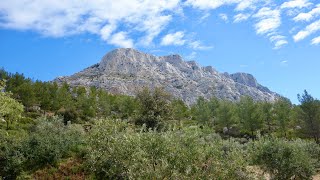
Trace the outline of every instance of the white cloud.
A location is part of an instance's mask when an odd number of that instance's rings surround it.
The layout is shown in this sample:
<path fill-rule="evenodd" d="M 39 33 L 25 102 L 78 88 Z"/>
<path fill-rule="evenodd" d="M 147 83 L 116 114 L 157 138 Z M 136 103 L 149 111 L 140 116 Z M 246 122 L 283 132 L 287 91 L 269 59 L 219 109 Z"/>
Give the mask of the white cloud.
<path fill-rule="evenodd" d="M 317 37 L 312 39 L 311 44 L 314 45 L 319 45 L 320 43 L 320 36 Z"/>
<path fill-rule="evenodd" d="M 214 47 L 212 46 L 207 46 L 203 45 L 200 41 L 192 41 L 188 43 L 189 47 L 195 50 L 206 50 L 211 49 Z"/>
<path fill-rule="evenodd" d="M 119 32 L 113 35 L 112 36 L 109 41 L 109 43 L 120 47 L 131 48 L 134 46 L 133 40 L 127 37 L 127 33 L 122 31 L 120 32 Z"/>
<path fill-rule="evenodd" d="M 190 60 L 191 60 L 195 58 L 197 54 L 197 53 L 193 51 L 194 52 L 190 52 L 192 53 L 185 57 Z"/>
<path fill-rule="evenodd" d="M 279 48 L 288 43 L 285 36 L 280 38 L 280 27 L 282 23 L 281 15 L 292 18 L 295 22 L 310 21 L 315 21 L 299 32 L 295 32 L 294 39 L 297 42 L 320 30 L 319 29 L 320 4 L 313 4 L 311 0 L 285 0 L 285 2 L 273 0 L 162 0 L 158 1 L 150 0 L 79 0 L 58 1 L 54 0 L 0 0 L 0 28 L 5 28 L 19 30 L 29 30 L 37 32 L 45 36 L 56 37 L 61 37 L 84 33 L 90 33 L 98 36 L 107 43 L 122 47 L 144 46 L 151 47 L 156 47 L 153 42 L 158 42 L 158 37 L 176 17 L 183 17 L 183 11 L 185 7 L 200 9 L 203 16 L 199 17 L 200 22 L 209 17 L 211 12 L 220 7 L 227 6 L 234 8 L 233 12 L 228 12 L 229 15 L 216 13 L 223 21 L 232 21 L 236 23 L 248 20 L 253 21 L 256 34 L 265 36 L 273 43 L 275 49 Z M 184 45 L 195 50 L 209 49 L 213 47 L 203 45 L 200 41 L 184 37 L 189 32 L 183 32 L 179 31 L 172 34 L 168 34 L 160 40 L 160 45 Z M 291 27 L 288 27 L 287 33 L 290 32 Z M 281 28 L 281 35 L 285 30 Z M 299 27 L 299 24 L 294 24 L 295 27 Z"/>
<path fill-rule="evenodd" d="M 240 68 L 246 68 L 250 66 L 246 64 L 242 64 L 241 63 Z"/>
<path fill-rule="evenodd" d="M 215 9 L 221 6 L 226 5 L 227 5 L 239 2 L 239 0 L 188 0 L 184 3 L 187 5 L 191 6 L 195 8 L 202 9 L 202 10 Z"/>
<path fill-rule="evenodd" d="M 300 13 L 295 17 L 292 19 L 297 22 L 300 21 L 309 21 L 316 17 L 320 15 L 320 5 L 319 5 L 310 11 L 306 13 Z"/>
<path fill-rule="evenodd" d="M 274 46 L 274 49 L 278 49 L 282 47 L 287 44 L 288 44 L 288 41 L 284 40 L 280 40 L 276 41 L 276 42 Z"/>
<path fill-rule="evenodd" d="M 142 26 L 141 24 L 138 28 L 138 30 L 147 32 L 147 34 L 141 39 L 140 44 L 147 46 L 151 44 L 154 38 L 158 36 L 159 34 L 171 20 L 171 16 L 170 15 L 166 15 L 168 16 L 154 17 L 149 19 L 142 22 Z"/>
<path fill-rule="evenodd" d="M 253 16 L 258 19 L 258 21 L 255 25 L 255 27 L 257 34 L 264 34 L 272 32 L 276 30 L 281 25 L 280 10 L 276 9 L 273 10 L 268 7 L 263 7 Z"/>
<path fill-rule="evenodd" d="M 166 35 L 162 38 L 161 45 L 165 46 L 172 45 L 180 46 L 185 44 L 186 40 L 182 39 L 184 38 L 184 32 L 180 31 L 177 32 L 169 34 Z"/>
<path fill-rule="evenodd" d="M 288 41 L 287 41 L 285 36 L 279 35 L 273 35 L 269 37 L 270 41 L 274 43 L 274 49 L 279 49 L 285 45 L 288 44 Z"/>
<path fill-rule="evenodd" d="M 274 42 L 274 49 L 278 49 L 289 43 L 288 42 L 285 36 L 279 35 L 278 30 L 281 24 L 281 20 L 280 11 L 279 9 L 272 9 L 268 7 L 263 7 L 254 15 L 252 16 L 258 19 L 258 21 L 255 25 L 256 33 L 260 35 L 266 35 L 273 44 Z"/>
<path fill-rule="evenodd" d="M 253 9 L 257 8 L 255 7 L 257 3 L 266 2 L 270 1 L 268 0 L 187 0 L 185 3 L 185 5 L 190 6 L 203 10 L 216 9 L 222 6 L 227 5 L 236 5 L 235 11 L 243 11 L 249 9 Z"/>
<path fill-rule="evenodd" d="M 260 1 L 261 3 L 261 0 L 241 0 L 243 1 L 239 1 L 237 6 L 236 9 L 238 11 L 243 11 L 247 9 L 254 9 L 256 8 L 255 5 L 257 3 Z"/>
<path fill-rule="evenodd" d="M 228 17 L 227 14 L 222 13 L 220 14 L 219 15 L 220 19 L 221 19 L 226 22 L 228 21 Z"/>
<path fill-rule="evenodd" d="M 237 23 L 242 22 L 247 20 L 251 15 L 250 14 L 246 14 L 240 13 L 234 16 L 234 21 L 232 22 Z"/>
<path fill-rule="evenodd" d="M 283 66 L 288 66 L 289 61 L 285 60 L 284 60 L 280 62 L 280 65 Z"/>
<path fill-rule="evenodd" d="M 159 1 L 141 0 L 119 0 L 115 1 L 111 0 L 98 0 L 100 1 L 84 0 L 79 1 L 73 0 L 64 1 L 48 0 L 0 0 L 0 27 L 4 28 L 24 30 L 32 30 L 40 33 L 46 36 L 59 37 L 83 33 L 90 33 L 100 35 L 103 40 L 110 38 L 111 34 L 117 31 L 117 25 L 127 26 L 134 31 L 142 32 L 145 43 L 151 43 L 171 20 L 171 15 L 167 15 L 168 13 L 173 14 L 179 12 L 180 4 L 180 0 L 163 0 Z M 115 37 L 119 36 L 115 34 Z"/>
<path fill-rule="evenodd" d="M 200 23 L 204 21 L 206 19 L 211 15 L 211 14 L 207 12 L 202 16 L 201 17 L 199 21 Z"/>
<path fill-rule="evenodd" d="M 299 31 L 296 35 L 293 36 L 295 42 L 301 41 L 302 40 L 314 33 L 320 30 L 320 20 L 318 20 L 314 22 L 309 25 L 303 30 Z"/>
<path fill-rule="evenodd" d="M 108 24 L 104 26 L 103 26 L 100 31 L 100 35 L 103 40 L 107 41 L 114 30 L 116 29 L 116 25 L 114 24 Z"/>
<path fill-rule="evenodd" d="M 281 6 L 282 9 L 291 8 L 302 8 L 307 7 L 312 5 L 311 1 L 310 3 L 309 0 L 292 0 L 290 1 L 284 2 Z"/>

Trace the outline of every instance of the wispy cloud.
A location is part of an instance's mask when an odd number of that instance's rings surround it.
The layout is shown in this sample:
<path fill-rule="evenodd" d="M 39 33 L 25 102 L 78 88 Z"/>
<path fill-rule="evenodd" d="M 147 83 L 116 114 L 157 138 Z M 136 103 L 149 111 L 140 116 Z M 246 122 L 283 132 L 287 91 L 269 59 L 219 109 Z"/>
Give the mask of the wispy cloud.
<path fill-rule="evenodd" d="M 234 16 L 234 21 L 232 22 L 237 23 L 242 22 L 247 20 L 247 18 L 248 20 L 251 15 L 250 14 L 246 14 L 240 13 Z"/>
<path fill-rule="evenodd" d="M 283 60 L 280 62 L 280 66 L 287 67 L 289 65 L 289 61 L 287 60 Z"/>
<path fill-rule="evenodd" d="M 240 68 L 247 68 L 249 66 L 246 64 L 242 64 L 241 63 Z"/>
<path fill-rule="evenodd" d="M 179 29 L 174 33 L 168 34 L 162 37 L 160 36 L 170 28 L 173 23 L 178 21 L 184 18 L 184 9 L 200 10 L 201 14 L 196 20 L 201 22 L 210 17 L 220 18 L 226 22 L 231 21 L 238 23 L 245 21 L 251 23 L 257 35 L 267 37 L 274 45 L 274 49 L 279 49 L 289 42 L 285 37 L 288 36 L 292 27 L 283 21 L 288 17 L 295 22 L 294 27 L 298 27 L 300 31 L 296 31 L 293 37 L 294 41 L 298 42 L 311 35 L 320 36 L 316 34 L 320 28 L 320 4 L 315 4 L 316 0 L 287 0 L 283 1 L 269 0 L 165 0 L 158 1 L 144 0 L 83 0 L 79 1 L 29 0 L 0 0 L 0 28 L 20 30 L 29 30 L 37 32 L 44 36 L 55 37 L 62 37 L 86 33 L 92 34 L 98 36 L 106 43 L 121 47 L 135 47 L 139 46 L 146 47 L 159 48 L 159 46 L 185 46 L 190 48 L 194 51 L 199 50 L 211 49 L 213 47 L 203 45 L 201 39 L 189 38 L 185 35 L 193 33 L 183 26 L 183 32 Z M 317 37 L 310 37 L 313 38 L 311 44 L 317 44 Z M 231 11 L 225 12 L 223 6 L 228 6 Z M 210 16 L 210 14 L 218 14 L 218 16 Z M 311 23 L 305 26 L 306 21 Z"/>
<path fill-rule="evenodd" d="M 161 45 L 165 46 L 172 45 L 180 46 L 185 44 L 186 40 L 184 38 L 184 32 L 180 31 L 177 31 L 179 32 L 171 33 L 166 35 L 162 38 Z"/>
<path fill-rule="evenodd" d="M 188 42 L 189 47 L 195 50 L 206 50 L 211 49 L 214 47 L 212 46 L 208 46 L 204 45 L 199 41 L 190 41 L 192 42 Z"/>
<path fill-rule="evenodd" d="M 228 22 L 228 18 L 227 14 L 221 13 L 219 15 L 220 19 L 221 19 L 226 22 Z"/>
<path fill-rule="evenodd" d="M 200 23 L 207 19 L 211 14 L 208 12 L 205 13 L 205 14 L 200 17 L 199 21 Z"/>
<path fill-rule="evenodd" d="M 279 35 L 274 35 L 269 37 L 270 41 L 274 43 L 274 49 L 278 49 L 287 44 L 288 44 L 288 41 L 287 41 L 285 36 Z"/>
<path fill-rule="evenodd" d="M 257 34 L 264 34 L 272 32 L 276 30 L 280 27 L 281 23 L 280 15 L 280 11 L 277 9 L 272 9 L 268 7 L 263 7 L 252 17 L 254 17 L 258 19 L 258 21 L 255 25 L 255 27 Z"/>
<path fill-rule="evenodd" d="M 306 13 L 300 13 L 296 16 L 292 19 L 297 22 L 300 21 L 309 21 L 320 15 L 320 5 L 316 5 L 318 6 L 314 8 L 310 11 Z"/>
<path fill-rule="evenodd" d="M 215 9 L 224 5 L 233 4 L 239 1 L 237 0 L 187 0 L 185 3 L 186 5 L 191 6 L 195 8 L 198 8 L 203 10 L 214 9 Z"/>
<path fill-rule="evenodd" d="M 291 8 L 302 8 L 311 6 L 312 4 L 312 3 L 308 1 L 310 0 L 292 0 L 290 1 L 285 2 L 280 6 L 282 9 Z"/>
<path fill-rule="evenodd" d="M 257 13 L 252 16 L 258 20 L 258 21 L 254 26 L 257 34 L 260 35 L 265 35 L 269 37 L 270 41 L 274 43 L 274 49 L 278 49 L 287 44 L 289 42 L 285 40 L 285 36 L 279 35 L 278 31 L 277 31 L 281 24 L 281 20 L 280 11 L 279 9 L 272 9 L 268 7 L 262 7 Z"/>
<path fill-rule="evenodd" d="M 312 39 L 311 44 L 314 45 L 319 45 L 320 43 L 320 36 L 317 37 Z"/>
<path fill-rule="evenodd" d="M 0 27 L 12 29 L 29 30 L 34 30 L 46 36 L 59 37 L 83 33 L 90 33 L 100 35 L 102 39 L 108 42 L 112 41 L 110 38 L 112 33 L 116 33 L 114 37 L 119 37 L 118 26 L 128 26 L 133 27 L 133 30 L 144 33 L 144 42 L 151 43 L 153 40 L 171 20 L 171 15 L 167 15 L 168 13 L 173 14 L 179 8 L 180 0 L 145 1 L 137 0 L 120 0 L 114 1 L 108 0 L 90 1 L 86 0 L 80 1 L 64 1 L 42 0 L 2 0 L 0 3 Z M 123 44 L 128 46 L 128 43 Z"/>
<path fill-rule="evenodd" d="M 120 47 L 131 48 L 134 46 L 133 40 L 127 37 L 127 33 L 122 31 L 120 32 L 119 32 L 115 34 L 113 34 L 109 41 L 111 45 L 112 44 Z"/>
<path fill-rule="evenodd" d="M 193 51 L 194 52 L 191 52 L 188 56 L 187 54 L 186 59 L 190 60 L 194 60 L 192 59 L 196 58 L 197 53 Z"/>
<path fill-rule="evenodd" d="M 301 41 L 302 40 L 314 33 L 320 30 L 320 20 L 318 20 L 314 22 L 307 26 L 305 29 L 300 31 L 293 37 L 295 42 Z"/>

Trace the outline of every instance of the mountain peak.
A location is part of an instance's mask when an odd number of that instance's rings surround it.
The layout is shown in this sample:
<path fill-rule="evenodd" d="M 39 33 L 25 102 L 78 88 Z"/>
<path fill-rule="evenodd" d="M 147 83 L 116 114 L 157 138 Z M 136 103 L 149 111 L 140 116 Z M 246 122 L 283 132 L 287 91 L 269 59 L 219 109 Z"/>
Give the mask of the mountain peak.
<path fill-rule="evenodd" d="M 94 86 L 105 89 L 112 93 L 117 93 L 129 95 L 135 95 L 136 90 L 142 87 L 163 87 L 174 96 L 183 100 L 188 104 L 195 103 L 198 97 L 201 96 L 207 99 L 215 96 L 222 99 L 226 99 L 234 101 L 239 100 L 242 95 L 251 96 L 254 100 L 274 101 L 280 96 L 267 88 L 259 84 L 253 75 L 245 73 L 225 74 L 220 73 L 210 66 L 204 67 L 200 66 L 196 61 L 184 61 L 180 55 L 174 54 L 166 56 L 156 56 L 149 54 L 130 48 L 118 48 L 106 54 L 99 63 L 71 76 L 58 78 L 55 80 L 58 82 L 66 82 L 73 86 Z"/>

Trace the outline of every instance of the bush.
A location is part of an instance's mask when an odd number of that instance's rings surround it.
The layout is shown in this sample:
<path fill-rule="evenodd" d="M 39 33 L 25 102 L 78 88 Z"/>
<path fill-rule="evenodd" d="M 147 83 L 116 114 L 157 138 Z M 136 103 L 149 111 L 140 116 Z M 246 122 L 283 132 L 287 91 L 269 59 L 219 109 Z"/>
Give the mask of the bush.
<path fill-rule="evenodd" d="M 116 121 L 107 120 L 99 121 L 91 130 L 88 140 L 88 153 L 86 157 L 86 163 L 87 169 L 93 173 L 97 179 L 195 179 L 201 179 L 205 178 L 214 179 L 248 179 L 248 175 L 246 171 L 247 162 L 244 156 L 244 151 L 241 145 L 233 141 L 225 142 L 213 135 L 204 133 L 200 128 L 195 127 L 185 128 L 181 130 L 158 132 L 151 130 L 146 130 L 144 126 L 138 133 L 124 121 Z"/>
<path fill-rule="evenodd" d="M 65 109 L 64 108 L 60 109 L 57 113 L 59 115 L 63 117 L 63 121 L 66 126 L 68 122 L 69 121 L 73 123 L 79 123 L 79 116 L 78 112 L 74 109 L 73 108 L 69 109 Z"/>
<path fill-rule="evenodd" d="M 310 179 L 314 172 L 315 166 L 315 162 L 309 153 L 306 148 L 309 144 L 301 140 L 289 141 L 281 139 L 274 138 L 268 139 L 267 138 L 251 143 L 253 163 L 260 166 L 264 170 L 270 173 L 271 176 L 275 179 L 283 180 L 292 178 L 297 179 Z"/>
<path fill-rule="evenodd" d="M 23 171 L 24 165 L 26 159 L 24 155 L 23 150 L 21 143 L 21 139 L 17 139 L 12 136 L 11 137 L 7 134 L 1 132 L 0 141 L 0 180 L 2 176 L 5 179 L 14 179 Z"/>
<path fill-rule="evenodd" d="M 13 133 L 9 134 L 1 131 L 0 142 L 0 167 L 0 177 L 15 179 L 18 175 L 24 171 L 28 171 L 36 169 L 46 165 L 50 165 L 54 166 L 62 158 L 70 156 L 74 153 L 79 153 L 81 146 L 84 142 L 84 136 L 83 128 L 78 125 L 65 126 L 60 118 L 55 117 L 50 119 L 41 118 L 37 120 L 37 124 L 33 129 L 29 136 L 21 131 L 17 134 Z"/>
<path fill-rule="evenodd" d="M 46 119 L 42 118 L 38 120 L 41 122 L 36 128 L 35 131 L 31 134 L 29 139 L 24 143 L 25 154 L 27 158 L 28 164 L 35 166 L 42 166 L 47 164 L 54 165 L 58 162 L 58 160 L 69 155 L 73 151 L 77 151 L 79 146 L 79 145 L 83 144 L 83 135 L 84 133 L 82 127 L 78 125 L 65 126 L 60 118 L 55 117 L 52 119 Z"/>
<path fill-rule="evenodd" d="M 135 123 L 138 125 L 142 125 L 144 124 L 149 128 L 161 130 L 164 126 L 164 122 L 170 120 L 172 120 L 172 116 L 173 114 L 171 104 L 171 99 L 172 97 L 165 91 L 161 88 L 155 88 L 155 90 L 151 91 L 146 88 L 137 93 L 136 100 L 138 102 L 139 106 L 137 114 L 135 118 Z"/>

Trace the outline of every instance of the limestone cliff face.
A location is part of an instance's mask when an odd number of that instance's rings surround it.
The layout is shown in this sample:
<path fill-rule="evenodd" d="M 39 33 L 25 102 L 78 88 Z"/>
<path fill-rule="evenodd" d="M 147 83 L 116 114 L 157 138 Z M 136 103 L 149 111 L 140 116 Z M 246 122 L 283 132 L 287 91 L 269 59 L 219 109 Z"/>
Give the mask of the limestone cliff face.
<path fill-rule="evenodd" d="M 184 61 L 181 56 L 177 55 L 162 56 L 158 57 L 132 49 L 126 48 L 116 49 L 108 53 L 102 58 L 101 62 L 85 69 L 80 72 L 68 77 L 59 77 L 54 80 L 59 83 L 66 82 L 72 86 L 94 86 L 105 89 L 112 93 L 131 95 L 135 95 L 136 92 L 143 87 L 163 87 L 175 97 L 180 98 L 188 104 L 195 103 L 197 99 L 200 95 L 207 99 L 214 96 L 220 98 L 234 101 L 239 100 L 241 96 L 247 95 L 256 100 L 274 101 L 280 96 L 267 88 L 259 84 L 251 74 L 241 73 L 230 74 L 217 72 L 212 66 L 202 67 L 194 61 Z"/>

